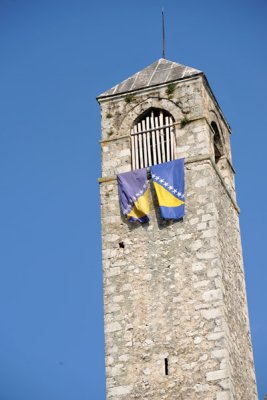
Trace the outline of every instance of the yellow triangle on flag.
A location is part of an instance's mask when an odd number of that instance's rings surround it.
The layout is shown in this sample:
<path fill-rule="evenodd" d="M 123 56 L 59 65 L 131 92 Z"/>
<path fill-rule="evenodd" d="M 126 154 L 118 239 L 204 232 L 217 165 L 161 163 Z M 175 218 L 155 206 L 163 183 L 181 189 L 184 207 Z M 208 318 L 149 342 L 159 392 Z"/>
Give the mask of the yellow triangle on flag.
<path fill-rule="evenodd" d="M 165 207 L 177 207 L 185 203 L 182 201 L 176 197 L 167 190 L 162 186 L 156 182 L 154 180 L 154 186 L 157 194 L 159 205 Z"/>
<path fill-rule="evenodd" d="M 127 214 L 128 217 L 141 218 L 149 214 L 150 208 L 150 202 L 151 204 L 150 196 L 150 191 L 151 190 L 147 189 L 144 194 L 137 199 L 138 200 L 134 202 L 134 206 L 130 213 Z"/>

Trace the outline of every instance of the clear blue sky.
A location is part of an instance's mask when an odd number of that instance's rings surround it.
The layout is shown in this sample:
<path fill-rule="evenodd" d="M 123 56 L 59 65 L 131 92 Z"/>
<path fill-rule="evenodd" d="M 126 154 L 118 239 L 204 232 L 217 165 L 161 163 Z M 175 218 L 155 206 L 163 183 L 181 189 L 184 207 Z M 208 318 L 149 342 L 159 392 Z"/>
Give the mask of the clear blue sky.
<path fill-rule="evenodd" d="M 239 205 L 241 209 L 241 225 L 251 326 L 260 400 L 267 391 L 267 333 L 266 292 L 267 270 L 266 256 L 267 196 L 266 173 L 267 122 L 266 101 L 267 86 L 266 25 L 267 4 L 265 0 L 193 0 L 185 2 L 174 0 L 97 1 L 73 0 L 0 0 L 0 200 L 0 400 L 105 400 L 103 319 L 101 271 L 99 193 L 97 179 L 100 174 L 100 111 L 94 97 L 161 57 L 161 6 L 165 7 L 166 23 L 167 58 L 203 70 L 206 74 L 224 113 L 232 128 L 232 146 Z"/>

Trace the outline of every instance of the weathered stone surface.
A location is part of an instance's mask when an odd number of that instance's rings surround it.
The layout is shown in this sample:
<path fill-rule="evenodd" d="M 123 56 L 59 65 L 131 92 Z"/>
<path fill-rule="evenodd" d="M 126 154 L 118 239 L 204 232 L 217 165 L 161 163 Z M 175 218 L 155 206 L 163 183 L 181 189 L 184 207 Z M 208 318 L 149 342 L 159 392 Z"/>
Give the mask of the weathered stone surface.
<path fill-rule="evenodd" d="M 130 129 L 138 115 L 151 107 L 162 108 L 170 112 L 177 123 L 176 132 L 176 157 L 196 158 L 194 162 L 186 163 L 185 172 L 186 198 L 186 214 L 182 222 L 161 221 L 154 192 L 150 223 L 144 226 L 127 223 L 121 215 L 116 180 L 101 183 L 101 195 L 103 258 L 107 391 L 107 399 L 129 400 L 133 399 L 148 400 L 257 400 L 257 395 L 249 328 L 237 208 L 230 198 L 230 192 L 235 200 L 234 175 L 231 163 L 230 131 L 202 75 L 197 75 L 175 82 L 175 88 L 171 98 L 166 95 L 166 86 L 143 89 L 135 93 L 131 102 L 127 102 L 122 94 L 101 100 L 102 118 L 102 176 L 107 178 L 120 172 L 131 170 Z M 224 159 L 214 165 L 213 133 L 210 127 L 213 120 L 220 128 L 224 146 Z M 182 129 L 179 125 L 185 114 L 189 122 Z M 168 375 L 165 375 L 165 359 L 168 359 Z M 129 80 L 127 88 L 134 83 Z M 203 154 L 212 157 L 203 159 Z"/>

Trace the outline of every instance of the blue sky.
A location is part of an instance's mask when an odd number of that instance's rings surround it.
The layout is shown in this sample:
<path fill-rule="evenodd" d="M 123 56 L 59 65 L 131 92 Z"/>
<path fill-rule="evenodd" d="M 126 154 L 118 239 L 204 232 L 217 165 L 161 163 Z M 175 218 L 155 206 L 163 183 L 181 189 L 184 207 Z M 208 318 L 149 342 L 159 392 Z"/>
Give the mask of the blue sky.
<path fill-rule="evenodd" d="M 266 19 L 267 3 L 263 0 L 210 0 L 182 2 L 168 0 L 104 1 L 93 2 L 82 0 L 0 0 L 0 196 L 0 244 L 0 400 L 105 400 L 105 394 L 99 198 L 98 178 L 100 174 L 100 110 L 94 97 L 161 57 L 161 6 L 165 8 L 166 28 L 166 58 L 195 67 L 205 72 L 223 111 L 232 128 L 232 145 L 238 200 L 241 210 L 241 226 L 251 327 L 260 400 L 267 391 L 266 363 L 267 357 L 266 339 L 267 335 L 266 291 L 267 270 L 266 255 L 266 148 L 267 144 L 266 81 L 267 60 L 266 51 Z"/>

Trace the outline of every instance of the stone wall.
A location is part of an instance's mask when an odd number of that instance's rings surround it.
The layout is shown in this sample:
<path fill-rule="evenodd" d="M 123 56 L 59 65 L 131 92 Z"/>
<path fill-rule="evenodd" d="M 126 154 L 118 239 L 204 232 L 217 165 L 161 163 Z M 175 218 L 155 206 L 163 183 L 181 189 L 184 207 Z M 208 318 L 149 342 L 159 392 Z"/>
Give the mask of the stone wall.
<path fill-rule="evenodd" d="M 177 82 L 172 96 L 166 96 L 166 85 L 136 93 L 130 98 L 122 96 L 101 101 L 102 115 L 102 172 L 101 195 L 105 324 L 107 399 L 188 400 L 250 400 L 257 398 L 250 340 L 242 263 L 237 207 L 226 188 L 224 179 L 212 160 L 214 156 L 208 117 L 211 106 L 204 94 L 203 77 Z M 167 109 L 173 116 L 176 122 L 176 157 L 186 157 L 185 179 L 186 215 L 182 222 L 161 221 L 155 196 L 152 189 L 150 223 L 145 225 L 129 224 L 120 213 L 117 184 L 114 175 L 131 169 L 129 130 L 136 117 L 151 106 Z M 182 128 L 179 124 L 185 117 L 189 121 Z M 218 110 L 213 103 L 213 112 L 220 118 Z M 165 359 L 168 359 L 168 376 L 165 370 Z"/>
<path fill-rule="evenodd" d="M 257 393 L 255 381 L 255 375 L 251 342 L 249 324 L 243 265 L 242 252 L 240 237 L 239 220 L 238 216 L 225 192 L 219 182 L 215 178 L 217 194 L 215 200 L 218 212 L 218 235 L 220 246 L 220 256 L 224 305 L 224 312 L 226 323 L 226 337 L 228 349 L 230 356 L 230 368 L 232 387 L 233 399 L 257 399 Z M 223 220 L 223 224 L 219 223 Z"/>

